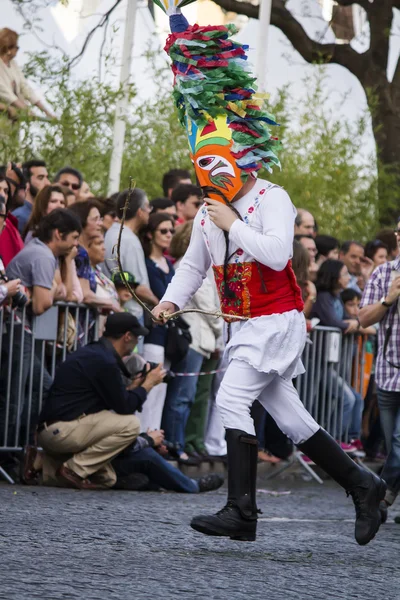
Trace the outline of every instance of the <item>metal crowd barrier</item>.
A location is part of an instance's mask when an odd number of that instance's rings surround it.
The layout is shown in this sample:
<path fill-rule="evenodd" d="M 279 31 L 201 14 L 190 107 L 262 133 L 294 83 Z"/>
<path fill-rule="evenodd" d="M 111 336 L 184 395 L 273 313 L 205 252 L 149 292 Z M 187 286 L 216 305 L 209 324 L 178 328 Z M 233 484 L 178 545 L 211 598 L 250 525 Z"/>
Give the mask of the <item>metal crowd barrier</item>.
<path fill-rule="evenodd" d="M 303 354 L 303 361 L 306 372 L 297 379 L 295 384 L 303 404 L 320 425 L 326 429 L 335 439 L 341 442 L 348 442 L 348 429 L 343 431 L 343 415 L 345 388 L 347 386 L 364 398 L 366 393 L 365 378 L 366 346 L 367 336 L 356 334 L 343 335 L 340 329 L 319 326 L 312 330 Z"/>
<path fill-rule="evenodd" d="M 22 451 L 25 445 L 33 443 L 36 424 L 49 387 L 54 376 L 57 364 L 65 360 L 67 354 L 99 337 L 99 315 L 93 308 L 80 304 L 58 302 L 41 316 L 30 319 L 26 307 L 22 310 L 0 307 L 0 453 Z M 301 400 L 312 415 L 334 438 L 340 441 L 348 441 L 348 431 L 343 432 L 344 382 L 365 397 L 366 388 L 364 379 L 366 349 L 365 340 L 360 335 L 342 335 L 340 330 L 327 327 L 316 327 L 311 333 L 302 356 L 306 372 L 295 380 Z M 0 468 L 0 475 L 10 480 L 6 473 Z M 312 470 L 307 468 L 315 478 L 319 479 Z"/>
<path fill-rule="evenodd" d="M 47 311 L 38 317 L 28 315 L 29 308 L 15 309 L 8 307 L 0 307 L 0 453 L 21 451 L 24 446 L 34 442 L 34 434 L 38 418 L 47 392 L 55 373 L 57 364 L 65 360 L 67 354 L 99 337 L 99 317 L 97 311 L 87 305 L 63 302 L 58 302 Z M 10 481 L 6 473 L 0 468 L 0 474 Z"/>

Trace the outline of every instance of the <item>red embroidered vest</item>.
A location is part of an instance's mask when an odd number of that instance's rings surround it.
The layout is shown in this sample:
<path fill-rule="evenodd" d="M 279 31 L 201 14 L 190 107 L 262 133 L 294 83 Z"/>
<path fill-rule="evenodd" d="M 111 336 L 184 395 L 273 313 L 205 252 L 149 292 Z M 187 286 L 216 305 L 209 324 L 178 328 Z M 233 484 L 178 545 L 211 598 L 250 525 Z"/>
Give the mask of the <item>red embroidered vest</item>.
<path fill-rule="evenodd" d="M 250 318 L 274 314 L 280 314 L 293 310 L 303 311 L 304 306 L 301 293 L 290 260 L 284 270 L 279 272 L 256 262 L 234 263 L 229 264 L 227 270 L 228 287 L 234 294 L 233 298 L 226 297 L 224 293 L 224 271 L 223 266 L 213 266 L 214 274 L 221 305 L 222 312 L 233 316 L 225 321 L 235 321 L 234 315 L 242 316 Z"/>

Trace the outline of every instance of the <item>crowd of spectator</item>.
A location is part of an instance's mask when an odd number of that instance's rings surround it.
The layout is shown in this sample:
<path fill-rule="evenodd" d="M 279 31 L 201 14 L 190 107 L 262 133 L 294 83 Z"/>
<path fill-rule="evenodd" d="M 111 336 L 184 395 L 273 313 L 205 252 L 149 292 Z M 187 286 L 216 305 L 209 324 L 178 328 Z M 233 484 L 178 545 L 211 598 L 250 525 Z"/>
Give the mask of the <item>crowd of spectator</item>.
<path fill-rule="evenodd" d="M 26 321 L 3 328 L 0 386 L 0 435 L 4 434 L 3 445 L 16 444 L 21 417 L 26 409 L 26 389 L 31 390 L 33 412 L 46 402 L 55 385 L 37 352 L 29 332 L 34 318 L 48 311 L 57 301 L 86 305 L 90 310 L 69 318 L 69 324 L 80 340 L 93 341 L 96 322 L 99 338 L 107 337 L 109 315 L 132 315 L 147 334 L 137 336 L 134 366 L 141 372 L 151 369 L 142 382 L 152 379 L 160 366 L 167 372 L 191 374 L 164 377 L 145 390 L 146 400 L 137 405 L 142 431 L 159 448 L 166 448 L 160 464 L 168 458 L 190 466 L 205 460 L 223 460 L 226 449 L 222 428 L 211 400 L 220 371 L 224 344 L 221 321 L 193 312 L 167 326 L 154 325 L 142 303 L 151 309 L 162 297 L 189 244 L 193 221 L 203 202 L 202 192 L 186 169 L 173 169 L 165 173 L 160 183 L 164 195 L 150 200 L 143 189 L 124 190 L 107 198 L 96 198 L 78 168 L 65 166 L 53 174 L 43 160 L 34 159 L 21 164 L 11 162 L 0 168 L 0 300 L 5 308 L 12 306 L 22 310 L 26 298 Z M 397 230 L 381 230 L 365 244 L 355 240 L 339 240 L 330 235 L 320 233 L 313 214 L 305 208 L 298 208 L 294 233 L 293 266 L 304 298 L 304 312 L 309 332 L 317 325 L 339 329 L 344 335 L 355 334 L 374 346 L 378 325 L 361 328 L 359 316 L 362 295 L 375 269 L 398 256 Z M 341 445 L 349 452 L 379 457 L 385 447 L 379 434 L 369 443 L 369 432 L 379 432 L 379 414 L 376 409 L 373 369 L 369 375 L 367 394 L 360 393 L 333 369 L 328 383 L 344 398 L 339 435 L 351 441 Z M 37 108 L 47 120 L 56 118 L 30 87 L 16 61 L 18 50 L 18 34 L 10 29 L 0 29 L 0 112 L 13 122 L 21 112 L 38 117 Z M 260 446 L 259 460 L 275 463 L 287 455 L 287 439 L 273 427 L 263 409 L 255 407 L 254 411 Z M 211 272 L 189 306 L 213 312 L 218 303 L 213 276 Z M 134 461 L 130 446 L 118 460 L 122 464 L 121 477 L 129 475 L 141 463 L 136 452 Z M 141 304 L 133 298 L 125 283 L 133 289 Z M 122 231 L 120 221 L 124 209 L 125 223 Z M 80 345 L 71 341 L 68 352 Z M 114 250 L 120 244 L 119 258 Z"/>
<path fill-rule="evenodd" d="M 205 491 L 222 485 L 221 479 L 191 480 L 175 469 L 169 461 L 176 461 L 181 465 L 197 465 L 204 461 L 225 461 L 226 448 L 223 429 L 212 401 L 223 367 L 223 321 L 193 311 L 165 326 L 154 324 L 141 303 L 152 309 L 163 296 L 189 244 L 194 219 L 203 202 L 202 190 L 192 182 L 190 172 L 176 168 L 165 174 L 161 183 L 165 195 L 150 201 L 144 189 L 124 190 L 108 198 L 95 198 L 80 171 L 67 165 L 52 176 L 44 160 L 31 160 L 22 164 L 10 163 L 0 169 L 0 212 L 1 300 L 4 309 L 17 306 L 22 312 L 25 298 L 26 317 L 3 329 L 0 387 L 0 437 L 0 446 L 19 445 L 19 425 L 26 409 L 27 389 L 31 389 L 30 409 L 47 458 L 39 469 L 35 452 L 26 452 L 24 480 L 36 479 L 41 469 L 45 483 L 83 487 L 165 488 L 189 492 Z M 298 208 L 294 235 L 293 265 L 303 296 L 308 332 L 318 325 L 339 329 L 345 336 L 353 334 L 374 344 L 378 326 L 361 327 L 359 317 L 361 296 L 374 270 L 399 254 L 395 232 L 385 229 L 365 245 L 355 240 L 342 241 L 320 232 L 311 212 Z M 333 368 L 326 383 L 343 399 L 338 436 L 346 452 L 379 460 L 386 448 L 379 430 L 379 413 L 376 407 L 373 370 L 369 373 L 366 394 Z M 100 342 L 94 342 L 94 326 L 90 331 L 88 347 L 68 346 L 69 356 L 52 378 L 29 333 L 33 320 L 61 301 L 89 306 L 88 314 L 82 310 L 73 326 L 78 333 L 97 321 Z M 259 460 L 275 464 L 288 456 L 292 447 L 260 405 L 253 410 L 260 445 Z M 113 409 L 121 418 L 109 421 L 91 441 L 81 439 L 81 418 Z M 219 304 L 211 271 L 188 307 L 213 312 Z M 69 445 L 48 434 L 49 427 L 57 423 L 56 433 L 65 429 L 65 422 L 80 422 Z M 57 407 L 56 398 L 68 403 L 67 419 Z M 94 459 L 93 446 L 104 448 L 101 460 Z M 72 454 L 67 462 L 56 463 L 55 455 Z M 72 406 L 72 397 L 87 398 L 81 406 Z M 119 383 L 111 373 L 110 363 L 119 373 Z M 126 282 L 141 301 L 140 305 L 131 295 Z M 99 396 L 92 406 L 88 399 L 95 392 Z M 100 357 L 96 368 L 92 365 L 95 356 Z M 34 429 L 26 435 L 33 441 Z M 93 416 L 90 427 L 98 427 Z M 369 443 L 369 433 L 373 432 L 373 443 Z M 124 418 L 135 413 L 136 419 Z"/>

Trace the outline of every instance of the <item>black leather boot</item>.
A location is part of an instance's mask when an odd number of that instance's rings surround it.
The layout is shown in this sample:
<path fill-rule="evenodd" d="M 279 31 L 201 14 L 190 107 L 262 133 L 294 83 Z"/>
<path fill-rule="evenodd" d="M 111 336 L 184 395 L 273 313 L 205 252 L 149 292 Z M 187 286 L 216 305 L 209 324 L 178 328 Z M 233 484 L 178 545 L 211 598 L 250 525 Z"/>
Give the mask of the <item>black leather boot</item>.
<path fill-rule="evenodd" d="M 226 429 L 226 435 L 228 454 L 228 500 L 226 506 L 214 515 L 202 515 L 194 517 L 191 522 L 191 527 L 197 531 L 212 536 L 227 536 L 234 540 L 249 541 L 254 541 L 256 537 L 257 514 L 256 497 L 256 479 L 258 448 L 257 438 L 240 430 L 234 429 Z"/>
<path fill-rule="evenodd" d="M 297 447 L 310 458 L 347 491 L 347 495 L 352 496 L 356 511 L 355 538 L 358 544 L 364 545 L 374 538 L 381 523 L 381 514 L 378 506 L 385 495 L 386 483 L 374 474 L 367 471 L 359 466 L 348 456 L 325 430 L 320 429 L 309 439 Z"/>

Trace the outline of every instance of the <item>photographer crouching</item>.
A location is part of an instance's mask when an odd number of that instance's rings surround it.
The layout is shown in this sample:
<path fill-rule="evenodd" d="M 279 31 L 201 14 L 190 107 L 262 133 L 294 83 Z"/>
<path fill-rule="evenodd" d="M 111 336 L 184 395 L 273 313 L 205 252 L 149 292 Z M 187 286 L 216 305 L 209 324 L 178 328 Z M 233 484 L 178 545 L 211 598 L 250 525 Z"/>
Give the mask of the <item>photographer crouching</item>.
<path fill-rule="evenodd" d="M 384 499 L 380 505 L 382 522 L 386 522 L 388 506 L 392 505 L 400 490 L 400 300 L 400 255 L 392 261 L 384 263 L 375 269 L 367 284 L 362 298 L 359 318 L 362 328 L 379 323 L 378 340 L 378 350 L 376 364 L 375 375 L 380 416 L 387 452 L 387 458 L 381 476 L 387 483 L 387 491 Z M 400 246 L 400 221 L 395 230 L 398 245 Z"/>
<path fill-rule="evenodd" d="M 140 411 L 149 391 L 163 380 L 166 371 L 160 365 L 148 372 L 143 381 L 131 380 L 127 387 L 122 376 L 129 376 L 122 359 L 131 354 L 138 343 L 139 337 L 147 335 L 148 330 L 141 326 L 136 318 L 129 313 L 118 313 L 108 316 L 103 337 L 71 354 L 58 368 L 45 405 L 39 418 L 38 433 L 38 443 L 44 450 L 42 467 L 44 484 L 65 486 L 81 489 L 102 489 L 114 487 L 117 478 L 110 460 L 135 441 L 140 432 L 140 421 L 133 413 Z M 38 458 L 31 452 L 24 466 L 24 481 L 32 484 L 40 465 Z"/>

